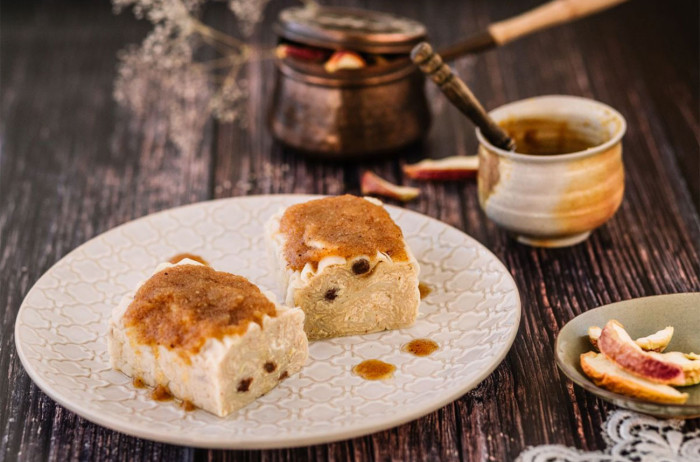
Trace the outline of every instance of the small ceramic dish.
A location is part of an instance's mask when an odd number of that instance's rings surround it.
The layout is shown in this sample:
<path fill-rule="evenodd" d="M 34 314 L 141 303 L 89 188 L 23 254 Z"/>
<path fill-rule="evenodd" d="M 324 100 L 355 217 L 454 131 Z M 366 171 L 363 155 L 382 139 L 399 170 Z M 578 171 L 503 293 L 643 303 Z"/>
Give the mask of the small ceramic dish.
<path fill-rule="evenodd" d="M 615 319 L 621 322 L 632 337 L 637 338 L 653 333 L 667 326 L 674 326 L 674 335 L 666 351 L 700 352 L 700 293 L 687 293 L 639 298 L 606 305 L 583 313 L 566 324 L 560 332 L 556 340 L 555 353 L 557 364 L 564 374 L 576 384 L 617 406 L 662 418 L 691 418 L 700 417 L 700 385 L 677 388 L 690 396 L 685 404 L 666 404 L 654 403 L 618 394 L 597 386 L 583 372 L 580 365 L 580 355 L 593 350 L 587 332 L 589 327 L 595 325 L 603 327 L 609 319 Z"/>

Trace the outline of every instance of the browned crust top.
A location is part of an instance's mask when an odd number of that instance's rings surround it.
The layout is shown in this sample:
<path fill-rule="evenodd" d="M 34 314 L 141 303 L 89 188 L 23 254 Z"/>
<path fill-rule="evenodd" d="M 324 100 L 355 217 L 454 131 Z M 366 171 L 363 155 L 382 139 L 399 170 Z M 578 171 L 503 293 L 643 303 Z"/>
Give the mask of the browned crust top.
<path fill-rule="evenodd" d="M 245 333 L 250 321 L 262 325 L 263 315 L 276 316 L 275 305 L 253 284 L 243 277 L 224 272 L 219 272 L 207 266 L 183 264 L 171 267 L 158 272 L 141 286 L 124 315 L 125 326 L 133 331 L 138 342 L 196 354 L 209 338 L 221 338 L 226 335 Z"/>
<path fill-rule="evenodd" d="M 373 257 L 378 252 L 383 252 L 396 261 L 404 261 L 408 259 L 401 230 L 393 221 L 385 209 L 362 198 L 350 195 L 345 195 L 314 200 L 304 203 L 291 206 L 284 213 L 280 222 L 280 232 L 286 236 L 286 242 L 283 250 L 288 265 L 292 270 L 301 271 L 307 262 L 315 266 L 326 256 L 339 256 L 349 259 L 362 255 Z M 319 248 L 309 245 L 312 241 L 323 243 L 323 247 Z"/>

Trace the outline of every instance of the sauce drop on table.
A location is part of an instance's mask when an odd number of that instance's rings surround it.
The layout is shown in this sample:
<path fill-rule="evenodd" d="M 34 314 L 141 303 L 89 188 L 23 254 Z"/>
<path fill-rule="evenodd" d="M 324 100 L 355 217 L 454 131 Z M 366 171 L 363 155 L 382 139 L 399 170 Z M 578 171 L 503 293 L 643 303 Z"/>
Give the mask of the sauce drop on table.
<path fill-rule="evenodd" d="M 410 342 L 402 347 L 402 351 L 410 353 L 416 356 L 422 357 L 427 356 L 439 349 L 439 345 L 435 342 L 429 339 L 415 339 Z"/>
<path fill-rule="evenodd" d="M 382 380 L 391 377 L 396 369 L 394 365 L 375 359 L 370 359 L 364 361 L 352 368 L 353 373 L 367 380 Z"/>

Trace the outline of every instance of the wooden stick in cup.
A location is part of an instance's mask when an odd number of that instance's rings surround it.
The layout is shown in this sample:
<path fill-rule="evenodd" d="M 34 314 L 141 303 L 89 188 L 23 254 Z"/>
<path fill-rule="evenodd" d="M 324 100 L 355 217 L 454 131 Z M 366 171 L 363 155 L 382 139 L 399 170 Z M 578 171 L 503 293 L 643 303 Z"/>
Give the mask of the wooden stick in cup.
<path fill-rule="evenodd" d="M 515 144 L 512 138 L 490 117 L 465 83 L 454 74 L 449 66 L 445 64 L 440 56 L 434 52 L 430 44 L 426 42 L 421 42 L 411 51 L 411 57 L 413 61 L 441 90 L 450 101 L 463 113 L 478 126 L 483 134 L 494 146 L 507 150 L 514 150 Z"/>
<path fill-rule="evenodd" d="M 461 56 L 506 44 L 531 33 L 591 15 L 622 3 L 627 0 L 554 0 L 514 17 L 491 24 L 486 30 L 475 34 L 461 42 L 440 50 L 439 53 L 446 62 Z"/>

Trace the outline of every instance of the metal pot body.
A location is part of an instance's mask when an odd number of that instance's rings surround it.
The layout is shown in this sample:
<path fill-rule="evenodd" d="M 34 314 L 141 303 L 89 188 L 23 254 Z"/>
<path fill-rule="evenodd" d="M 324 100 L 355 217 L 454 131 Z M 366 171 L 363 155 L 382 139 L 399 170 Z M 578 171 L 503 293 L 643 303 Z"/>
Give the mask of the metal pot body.
<path fill-rule="evenodd" d="M 427 132 L 430 122 L 430 116 L 424 90 L 424 77 L 413 65 L 386 76 L 363 79 L 326 79 L 311 75 L 307 75 L 278 62 L 274 92 L 269 115 L 269 124 L 274 137 L 285 145 L 323 157 L 338 159 L 356 158 L 378 153 L 390 152 L 420 140 Z"/>

